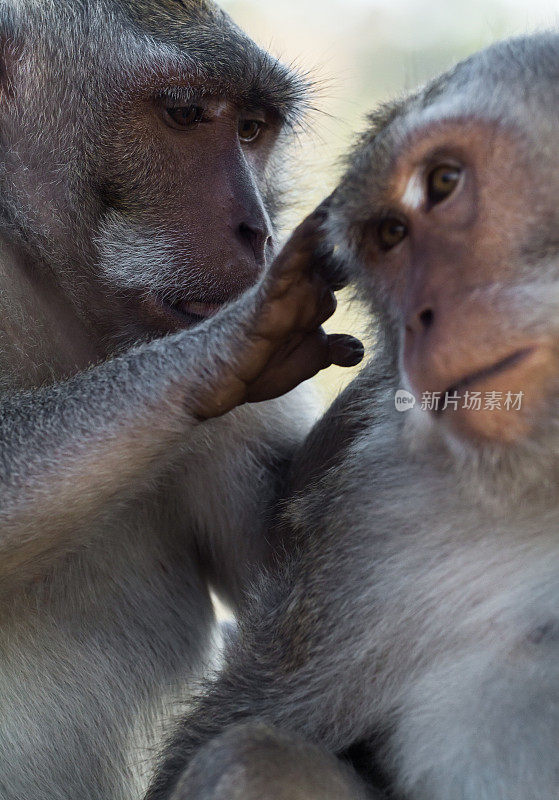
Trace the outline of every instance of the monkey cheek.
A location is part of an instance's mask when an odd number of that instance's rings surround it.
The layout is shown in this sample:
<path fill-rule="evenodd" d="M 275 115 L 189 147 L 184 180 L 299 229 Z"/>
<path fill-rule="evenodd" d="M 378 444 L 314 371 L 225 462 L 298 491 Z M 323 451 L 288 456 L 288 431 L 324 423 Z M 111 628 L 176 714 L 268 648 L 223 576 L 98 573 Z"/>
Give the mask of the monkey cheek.
<path fill-rule="evenodd" d="M 447 412 L 447 418 L 445 422 L 459 434 L 461 438 L 469 439 L 479 443 L 490 443 L 508 445 L 513 444 L 528 436 L 533 426 L 533 415 L 525 411 L 515 411 L 503 409 L 483 410 L 461 410 L 449 421 Z"/>

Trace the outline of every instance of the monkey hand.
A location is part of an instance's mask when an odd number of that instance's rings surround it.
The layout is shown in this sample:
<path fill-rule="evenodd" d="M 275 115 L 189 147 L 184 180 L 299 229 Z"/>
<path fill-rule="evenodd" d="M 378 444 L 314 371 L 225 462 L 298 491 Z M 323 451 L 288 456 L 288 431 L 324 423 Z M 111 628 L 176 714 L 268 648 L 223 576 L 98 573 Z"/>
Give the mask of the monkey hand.
<path fill-rule="evenodd" d="M 232 313 L 241 320 L 240 335 L 234 334 L 234 341 L 230 340 L 227 357 L 220 360 L 217 372 L 197 399 L 196 415 L 202 419 L 218 416 L 245 402 L 257 402 L 279 397 L 332 364 L 345 367 L 355 366 L 363 359 L 364 349 L 360 340 L 343 334 L 327 335 L 321 326 L 336 310 L 335 291 L 343 287 L 331 250 L 326 253 L 322 229 L 326 213 L 323 204 L 297 228 L 260 283 L 244 297 L 223 313 Z"/>

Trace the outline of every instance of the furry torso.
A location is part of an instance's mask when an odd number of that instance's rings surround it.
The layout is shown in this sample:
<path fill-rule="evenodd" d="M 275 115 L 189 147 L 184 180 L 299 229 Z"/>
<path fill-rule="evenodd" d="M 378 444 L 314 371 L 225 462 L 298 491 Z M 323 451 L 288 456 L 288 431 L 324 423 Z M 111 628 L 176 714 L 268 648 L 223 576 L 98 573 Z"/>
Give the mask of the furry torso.
<path fill-rule="evenodd" d="M 315 407 L 306 389 L 281 400 L 237 410 L 234 414 L 200 426 L 186 437 L 182 465 L 159 477 L 142 494 L 117 503 L 83 535 L 76 536 L 77 545 L 39 577 L 4 596 L 0 632 L 0 799 L 16 800 L 138 800 L 143 795 L 155 758 L 172 721 L 176 700 L 185 701 L 193 684 L 211 667 L 215 656 L 214 617 L 208 582 L 227 599 L 238 605 L 252 572 L 265 556 L 270 543 L 264 532 L 275 496 L 277 461 L 287 458 L 310 424 Z"/>
<path fill-rule="evenodd" d="M 559 778 L 555 750 L 559 735 L 559 556 L 557 538 L 559 511 L 549 494 L 545 501 L 511 494 L 507 502 L 480 491 L 479 476 L 452 465 L 451 457 L 438 463 L 406 446 L 403 420 L 393 409 L 394 388 L 389 387 L 360 412 L 374 415 L 375 425 L 357 434 L 339 464 L 329 467 L 291 505 L 291 516 L 299 532 L 303 560 L 294 566 L 290 599 L 299 598 L 289 625 L 288 683 L 292 687 L 306 683 L 309 697 L 322 695 L 319 707 L 304 706 L 310 721 L 303 723 L 314 738 L 318 729 L 323 740 L 336 751 L 344 750 L 354 741 L 372 740 L 380 764 L 399 796 L 411 800 L 521 800 L 554 797 Z"/>
<path fill-rule="evenodd" d="M 199 674 L 209 656 L 209 637 L 213 615 L 207 587 L 197 576 L 193 554 L 172 548 L 161 539 L 168 538 L 167 520 L 144 510 L 123 523 L 122 518 L 106 525 L 95 544 L 71 555 L 21 596 L 13 599 L 9 615 L 1 633 L 0 694 L 2 698 L 2 719 L 0 723 L 0 795 L 3 800 L 65 800 L 81 798 L 127 800 L 140 797 L 156 750 L 157 719 L 163 715 L 169 718 L 170 708 L 165 704 L 180 687 L 185 692 L 187 680 Z"/>

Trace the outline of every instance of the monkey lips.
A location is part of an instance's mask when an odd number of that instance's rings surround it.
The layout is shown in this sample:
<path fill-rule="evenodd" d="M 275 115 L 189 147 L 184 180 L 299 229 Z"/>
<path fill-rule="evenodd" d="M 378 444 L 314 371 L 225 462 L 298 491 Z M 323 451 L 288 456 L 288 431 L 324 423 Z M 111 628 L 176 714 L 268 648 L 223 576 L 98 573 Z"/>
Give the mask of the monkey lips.
<path fill-rule="evenodd" d="M 431 413 L 459 433 L 462 437 L 502 443 L 513 443 L 529 432 L 548 396 L 557 368 L 553 349 L 548 341 L 537 341 L 516 349 L 489 363 L 472 366 L 462 377 L 440 389 L 444 376 L 427 386 L 424 380 L 416 380 L 417 387 L 421 395 L 431 395 L 436 398 L 432 405 Z M 517 404 L 502 402 L 482 402 L 477 406 L 454 401 L 455 398 L 461 398 L 474 393 L 483 398 L 521 398 Z"/>

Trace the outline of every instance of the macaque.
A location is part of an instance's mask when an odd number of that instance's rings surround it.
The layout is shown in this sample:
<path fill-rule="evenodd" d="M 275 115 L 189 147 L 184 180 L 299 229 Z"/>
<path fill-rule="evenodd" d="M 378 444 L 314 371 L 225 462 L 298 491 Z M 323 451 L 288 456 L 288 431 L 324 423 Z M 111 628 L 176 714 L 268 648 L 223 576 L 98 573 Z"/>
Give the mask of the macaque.
<path fill-rule="evenodd" d="M 215 4 L 201 0 L 0 0 L 0 800 L 131 800 L 144 796 L 162 721 L 212 662 L 216 629 L 210 588 L 235 609 L 242 608 L 254 572 L 269 560 L 276 544 L 266 528 L 289 463 L 317 414 L 309 388 L 289 391 L 331 363 L 354 364 L 362 357 L 361 345 L 350 337 L 326 335 L 320 325 L 335 309 L 333 290 L 341 283 L 319 241 L 320 213 L 305 222 L 279 256 L 277 224 L 281 163 L 305 104 L 305 84 L 245 36 Z"/>
<path fill-rule="evenodd" d="M 347 170 L 331 202 L 324 235 L 342 254 L 360 296 L 368 301 L 377 339 L 375 356 L 312 431 L 292 466 L 284 522 L 290 526 L 299 546 L 257 586 L 252 608 L 242 615 L 238 639 L 228 650 L 223 669 L 170 739 L 148 800 L 321 799 L 326 757 L 338 757 L 342 796 L 420 800 L 556 800 L 559 794 L 559 115 L 559 34 L 544 33 L 495 44 L 407 98 L 384 106 L 370 117 L 370 124 L 349 159 Z M 282 757 L 291 736 L 291 759 Z"/>

